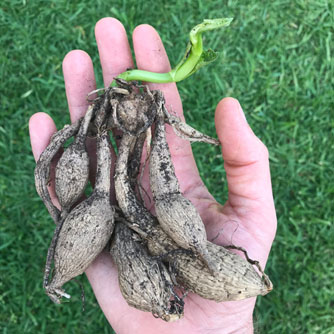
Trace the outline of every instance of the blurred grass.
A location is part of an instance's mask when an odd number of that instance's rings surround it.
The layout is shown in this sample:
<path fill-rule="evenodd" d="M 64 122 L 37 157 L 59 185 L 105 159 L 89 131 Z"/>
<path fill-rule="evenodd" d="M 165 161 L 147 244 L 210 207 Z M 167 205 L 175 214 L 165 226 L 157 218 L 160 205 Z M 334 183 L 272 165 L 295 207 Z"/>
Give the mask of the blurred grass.
<path fill-rule="evenodd" d="M 208 134 L 215 134 L 213 118 L 216 104 L 224 95 L 238 98 L 254 131 L 267 146 L 270 152 L 272 180 L 278 219 L 278 231 L 268 262 L 267 270 L 275 285 L 274 291 L 264 298 L 258 298 L 255 314 L 257 333 L 311 333 L 328 334 L 334 332 L 334 291 L 332 287 L 334 279 L 333 212 L 334 190 L 334 140 L 333 125 L 334 99 L 333 95 L 334 81 L 334 7 L 332 1 L 318 0 L 229 1 L 133 1 L 63 1 L 27 1 L 3 0 L 0 9 L 0 49 L 1 99 L 0 146 L 0 333 L 113 333 L 101 312 L 85 277 L 78 279 L 84 282 L 87 299 L 86 311 L 82 314 L 79 287 L 73 283 L 66 287 L 73 296 L 71 302 L 57 307 L 51 305 L 41 288 L 42 274 L 46 253 L 54 227 L 34 188 L 33 169 L 35 164 L 31 152 L 28 134 L 28 121 L 33 112 L 44 111 L 53 116 L 58 127 L 69 122 L 61 68 L 62 59 L 71 49 L 83 49 L 90 54 L 94 62 L 98 86 L 103 85 L 94 35 L 95 22 L 106 15 L 115 17 L 122 21 L 129 34 L 137 24 L 148 23 L 156 27 L 163 39 L 172 64 L 176 63 L 182 55 L 190 28 L 205 18 L 235 17 L 231 27 L 226 30 L 205 35 L 205 44 L 221 52 L 219 60 L 179 86 L 187 119 L 193 125 Z M 227 198 L 227 188 L 219 149 L 198 144 L 193 146 L 201 174 L 211 192 L 222 202 Z"/>

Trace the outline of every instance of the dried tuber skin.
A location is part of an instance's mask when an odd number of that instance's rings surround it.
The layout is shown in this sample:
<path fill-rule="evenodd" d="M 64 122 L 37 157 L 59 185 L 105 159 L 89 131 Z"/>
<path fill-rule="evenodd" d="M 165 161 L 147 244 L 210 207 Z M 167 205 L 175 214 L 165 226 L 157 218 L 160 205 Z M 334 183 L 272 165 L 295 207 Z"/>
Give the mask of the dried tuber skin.
<path fill-rule="evenodd" d="M 71 207 L 80 197 L 83 193 L 88 182 L 89 174 L 89 159 L 87 151 L 86 153 L 85 143 L 88 127 L 93 114 L 93 106 L 89 106 L 81 125 L 78 133 L 75 138 L 74 142 L 66 149 L 57 163 L 55 175 L 55 190 L 60 204 L 62 208 L 62 216 L 65 217 Z"/>
<path fill-rule="evenodd" d="M 164 117 L 160 108 L 158 113 L 150 158 L 150 184 L 153 196 L 157 218 L 162 228 L 180 247 L 191 250 L 200 255 L 212 273 L 217 272 L 217 265 L 209 255 L 206 247 L 207 239 L 205 227 L 196 209 L 192 203 L 181 194 L 179 183 L 176 177 L 165 135 Z"/>
<path fill-rule="evenodd" d="M 220 145 L 220 142 L 216 139 L 210 137 L 193 128 L 185 122 L 181 121 L 178 117 L 173 115 L 169 113 L 165 107 L 166 106 L 163 106 L 163 110 L 165 115 L 165 119 L 168 124 L 171 125 L 174 131 L 180 138 L 185 139 L 189 141 L 196 142 L 202 142 L 214 145 Z"/>
<path fill-rule="evenodd" d="M 126 209 L 121 208 L 124 214 L 132 219 L 127 221 L 127 225 L 137 232 L 146 239 L 149 250 L 152 255 L 161 257 L 167 260 L 173 268 L 173 271 L 179 284 L 205 298 L 214 300 L 218 302 L 233 300 L 238 300 L 262 294 L 263 295 L 269 292 L 272 288 L 271 284 L 262 279 L 256 271 L 253 266 L 240 256 L 229 251 L 221 246 L 215 245 L 206 240 L 208 255 L 216 264 L 217 268 L 217 272 L 213 275 L 199 258 L 190 255 L 189 252 L 183 252 L 179 250 L 179 246 L 164 232 L 160 226 L 156 224 L 156 220 L 139 201 L 137 201 L 126 177 L 127 173 L 119 166 L 123 173 L 122 178 L 118 180 L 125 198 L 118 199 L 120 207 L 122 203 Z M 123 150 L 130 151 L 131 143 L 127 139 L 134 140 L 131 136 L 124 135 L 120 146 L 118 159 L 121 159 L 122 163 L 126 165 L 128 161 L 123 161 L 123 157 L 128 155 Z M 235 264 L 236 268 L 230 265 Z M 134 206 L 130 203 L 136 203 Z M 239 286 L 240 289 L 235 292 Z"/>
<path fill-rule="evenodd" d="M 190 290 L 195 292 L 205 298 L 219 301 L 238 300 L 261 294 L 267 294 L 272 288 L 270 281 L 262 279 L 253 266 L 240 256 L 235 254 L 220 246 L 215 245 L 206 240 L 205 243 L 210 259 L 215 262 L 216 267 L 216 271 L 214 275 L 212 273 L 199 258 L 192 256 L 189 252 L 180 250 L 180 246 L 170 236 L 166 234 L 157 221 L 136 198 L 134 191 L 129 182 L 133 174 L 136 175 L 136 166 L 132 168 L 130 160 L 134 154 L 136 139 L 130 135 L 124 134 L 119 148 L 116 169 L 115 182 L 117 199 L 120 207 L 127 219 L 126 225 L 146 239 L 149 250 L 152 255 L 161 257 L 169 262 L 179 284 Z M 161 188 L 165 189 L 170 192 L 176 191 L 177 194 L 179 190 L 177 179 L 172 177 L 167 184 Z M 231 265 L 233 262 L 238 268 L 234 269 Z M 162 182 L 164 182 L 163 176 L 159 172 L 158 176 L 162 177 Z M 240 289 L 235 292 L 240 284 Z M 170 168 L 174 167 L 169 163 Z M 188 270 L 183 270 L 184 266 Z M 237 276 L 233 278 L 234 273 Z"/>
<path fill-rule="evenodd" d="M 209 255 L 216 263 L 218 271 L 213 274 L 211 272 L 200 258 L 194 256 L 191 252 L 180 248 L 162 229 L 158 224 L 150 227 L 150 236 L 146 239 L 149 252 L 152 255 L 160 258 L 164 261 L 168 262 L 179 285 L 199 295 L 204 298 L 218 302 L 239 300 L 269 293 L 273 288 L 272 284 L 268 277 L 260 270 L 263 276 L 262 279 L 253 266 L 254 261 L 245 259 L 223 247 L 207 241 L 207 247 Z M 127 225 L 131 228 L 131 223 L 127 221 Z"/>
<path fill-rule="evenodd" d="M 59 296 L 70 297 L 62 289 L 62 285 L 71 279 L 83 273 L 90 264 L 104 248 L 110 239 L 114 226 L 114 209 L 110 203 L 110 179 L 111 157 L 109 138 L 107 134 L 101 134 L 97 139 L 97 169 L 96 182 L 94 190 L 90 197 L 75 207 L 68 215 L 62 223 L 62 224 L 54 254 L 55 274 L 50 283 L 45 286 L 46 292 L 55 303 L 60 303 Z"/>
<path fill-rule="evenodd" d="M 132 92 L 128 95 L 124 97 L 126 103 L 116 101 L 112 101 L 113 111 L 115 118 L 115 123 L 121 124 L 120 129 L 124 131 L 118 150 L 118 154 L 115 169 L 115 177 L 114 175 L 116 197 L 118 204 L 126 219 L 132 223 L 131 228 L 135 230 L 137 229 L 147 237 L 150 233 L 150 228 L 145 229 L 145 226 L 149 226 L 157 223 L 156 218 L 140 203 L 135 194 L 133 187 L 134 183 L 133 181 L 139 170 L 139 165 L 135 166 L 131 165 L 129 159 L 135 157 L 139 156 L 138 149 L 143 143 L 141 136 L 151 125 L 156 113 L 158 104 L 155 100 L 155 96 L 147 89 L 147 94 L 149 98 L 136 95 Z M 139 118 L 136 119 L 138 113 Z"/>
<path fill-rule="evenodd" d="M 150 236 L 151 226 L 157 223 L 156 219 L 139 201 L 136 196 L 132 187 L 131 187 L 128 167 L 129 165 L 129 156 L 135 147 L 136 137 L 128 134 L 123 134 L 118 150 L 118 154 L 116 163 L 114 180 L 115 182 L 115 189 L 117 202 L 125 217 L 131 224 L 132 229 L 139 232 L 145 239 L 149 234 Z"/>
<path fill-rule="evenodd" d="M 64 153 L 57 169 L 56 179 L 57 193 L 63 211 L 51 208 L 54 219 L 58 223 L 49 249 L 44 281 L 46 292 L 55 303 L 60 303 L 61 297 L 71 297 L 61 289 L 65 283 L 83 272 L 107 244 L 113 231 L 115 219 L 121 222 L 116 226 L 110 251 L 119 270 L 119 284 L 122 293 L 129 305 L 141 310 L 150 312 L 166 321 L 179 320 L 183 315 L 184 301 L 172 290 L 175 285 L 217 302 L 239 300 L 268 293 L 272 288 L 271 282 L 256 262 L 249 259 L 246 252 L 246 260 L 227 248 L 243 249 L 234 246 L 224 247 L 213 244 L 206 240 L 205 228 L 194 206 L 182 196 L 174 170 L 165 136 L 164 122 L 170 123 L 182 138 L 218 144 L 215 140 L 202 134 L 168 113 L 164 106 L 163 95 L 159 92 L 150 92 L 135 94 L 131 86 L 125 84 L 120 88 L 110 88 L 97 100 L 93 108 L 89 109 L 84 120 L 75 127 L 65 127 L 53 140 L 36 173 L 37 177 L 36 186 L 44 197 L 46 203 L 52 203 L 43 195 L 47 189 L 51 159 L 69 137 L 76 135 L 75 141 Z M 74 174 L 81 174 L 82 180 L 87 175 L 73 162 L 83 158 L 78 151 L 85 153 L 84 141 L 88 131 L 97 136 L 98 150 L 98 164 L 95 190 L 90 197 L 72 209 L 81 194 L 85 184 L 76 178 L 73 184 L 64 179 L 71 179 Z M 150 155 L 150 171 L 151 187 L 158 217 L 153 216 L 136 196 L 137 181 L 141 166 L 142 149 L 146 138 L 149 146 L 150 140 L 149 129 L 156 118 L 155 132 Z M 115 189 L 118 203 L 117 216 L 110 204 L 110 178 L 111 160 L 110 143 L 106 131 L 112 129 L 123 131 L 118 152 L 115 173 Z M 52 259 L 54 262 L 54 276 L 49 280 Z M 89 116 L 90 111 L 95 113 L 94 117 Z M 258 267 L 260 275 L 253 265 Z"/>
<path fill-rule="evenodd" d="M 137 178 L 139 174 L 140 170 L 141 161 L 142 153 L 143 148 L 146 137 L 146 133 L 141 133 L 136 139 L 133 149 L 129 157 L 128 173 L 130 181 L 131 188 L 135 191 L 137 183 Z"/>
<path fill-rule="evenodd" d="M 263 273 L 262 279 L 252 264 L 254 261 L 248 261 L 222 246 L 217 245 L 207 241 L 207 247 L 209 255 L 217 265 L 217 272 L 213 275 L 204 263 L 200 259 L 193 256 L 186 252 L 179 251 L 177 246 L 166 234 L 159 226 L 152 228 L 151 238 L 148 240 L 147 245 L 150 253 L 155 256 L 159 256 L 170 263 L 177 281 L 180 285 L 204 298 L 213 300 L 217 302 L 239 300 L 269 293 L 273 287 L 271 282 L 267 276 Z"/>
<path fill-rule="evenodd" d="M 185 253 L 180 252 L 169 256 L 169 260 L 175 270 L 177 282 L 188 289 L 204 298 L 213 300 L 217 302 L 228 301 L 234 301 L 269 293 L 272 289 L 272 284 L 266 276 L 262 279 L 253 266 L 243 258 L 221 246 L 216 245 L 208 241 L 207 246 L 209 255 L 217 264 L 218 270 L 213 276 L 206 266 L 201 263 L 200 259 L 194 259 Z"/>
<path fill-rule="evenodd" d="M 137 136 L 141 133 L 145 132 L 147 128 L 151 126 L 155 118 L 156 112 L 156 105 L 155 100 L 153 95 L 146 87 L 146 94 L 142 93 L 137 94 L 131 91 L 128 95 L 122 95 L 121 99 L 111 99 L 111 103 L 113 110 L 113 117 L 114 123 L 123 133 L 129 134 L 133 136 Z"/>
<path fill-rule="evenodd" d="M 159 263 L 156 258 L 151 257 L 137 235 L 123 224 L 116 224 L 113 240 L 111 245 L 110 252 L 118 268 L 118 276 L 120 289 L 123 296 L 129 305 L 143 311 L 151 312 L 154 315 L 168 322 L 175 321 L 183 317 L 183 302 L 177 297 L 173 291 L 173 285 L 169 273 L 162 263 Z M 176 299 L 172 300 L 173 295 Z"/>
<path fill-rule="evenodd" d="M 50 196 L 48 189 L 48 184 L 50 180 L 50 174 L 51 162 L 54 157 L 66 141 L 78 132 L 82 119 L 70 125 L 65 125 L 64 128 L 58 131 L 52 136 L 49 144 L 46 148 L 42 153 L 36 165 L 34 175 L 35 173 L 35 184 L 37 192 L 43 201 L 49 213 L 56 224 L 60 223 L 59 222 L 60 216 L 60 211 L 55 206 L 52 202 Z"/>

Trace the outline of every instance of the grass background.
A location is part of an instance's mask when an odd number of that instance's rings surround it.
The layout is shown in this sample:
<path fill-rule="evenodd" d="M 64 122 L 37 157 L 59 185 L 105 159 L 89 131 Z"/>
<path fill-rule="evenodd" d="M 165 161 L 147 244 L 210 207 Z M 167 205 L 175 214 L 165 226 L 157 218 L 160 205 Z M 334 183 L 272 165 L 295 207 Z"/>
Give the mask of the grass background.
<path fill-rule="evenodd" d="M 98 306 L 85 277 L 79 278 L 84 284 L 87 297 L 86 312 L 81 311 L 79 287 L 74 283 L 67 285 L 67 291 L 73 295 L 71 302 L 57 307 L 50 304 L 41 287 L 44 261 L 54 226 L 34 188 L 33 171 L 35 163 L 32 156 L 28 134 L 28 121 L 33 112 L 42 111 L 49 113 L 60 127 L 69 122 L 61 66 L 63 56 L 72 49 L 83 49 L 92 56 L 99 88 L 103 85 L 94 35 L 95 22 L 105 16 L 113 16 L 121 20 L 130 34 L 137 24 L 148 23 L 156 27 L 163 39 L 172 64 L 176 63 L 182 55 L 190 28 L 205 18 L 235 17 L 231 27 L 226 30 L 205 35 L 205 44 L 221 51 L 219 61 L 179 85 L 186 115 L 190 123 L 206 133 L 214 134 L 214 110 L 217 103 L 224 95 L 238 98 L 244 108 L 250 125 L 267 146 L 270 152 L 272 180 L 278 219 L 278 230 L 266 270 L 274 282 L 275 290 L 267 296 L 258 298 L 255 313 L 255 326 L 258 333 L 334 333 L 334 234 L 333 229 L 334 173 L 334 96 L 334 44 L 333 2 L 324 0 L 221 1 L 187 0 L 155 1 L 121 0 L 107 1 L 76 1 L 2 0 L 0 11 L 0 107 L 0 329 L 0 333 L 113 333 Z M 227 188 L 219 149 L 194 144 L 195 155 L 202 176 L 215 197 L 222 202 L 226 199 Z"/>

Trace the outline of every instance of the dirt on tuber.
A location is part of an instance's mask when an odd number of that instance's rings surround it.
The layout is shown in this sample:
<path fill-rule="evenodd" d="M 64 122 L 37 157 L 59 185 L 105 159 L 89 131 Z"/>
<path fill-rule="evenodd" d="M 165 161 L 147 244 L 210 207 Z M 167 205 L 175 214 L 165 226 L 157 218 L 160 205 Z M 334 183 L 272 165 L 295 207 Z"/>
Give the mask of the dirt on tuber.
<path fill-rule="evenodd" d="M 174 291 L 190 291 L 204 298 L 219 302 L 237 300 L 267 294 L 272 288 L 272 284 L 257 262 L 249 259 L 246 251 L 236 246 L 224 247 L 208 242 L 204 224 L 194 205 L 182 193 L 175 172 L 165 134 L 165 124 L 169 124 L 181 138 L 217 145 L 218 141 L 192 128 L 180 119 L 168 113 L 162 93 L 158 91 L 150 91 L 147 86 L 141 86 L 136 83 L 116 80 L 118 86 L 106 88 L 90 105 L 84 118 L 56 133 L 37 163 L 35 171 L 36 188 L 56 224 L 56 228 L 48 251 L 43 284 L 47 295 L 56 303 L 60 303 L 62 297 L 70 297 L 63 289 L 63 285 L 75 277 L 82 274 L 97 256 L 107 247 L 118 269 L 119 284 L 123 296 L 129 305 L 145 312 L 149 312 L 167 322 L 182 319 L 187 298 Z M 88 156 L 85 145 L 88 136 L 96 138 L 97 144 L 97 167 L 94 189 L 87 199 L 83 196 L 88 184 L 89 170 L 94 167 Z M 142 192 L 141 176 L 148 158 L 150 186 L 155 215 L 146 207 L 143 197 L 150 195 Z M 57 196 L 61 209 L 57 208 L 51 201 L 48 189 L 50 178 L 54 178 Z M 74 141 L 62 154 L 56 166 L 55 176 L 51 175 L 51 164 L 72 136 Z M 112 147 L 110 136 L 117 132 L 118 149 Z M 229 247 L 244 252 L 245 258 L 233 252 Z M 117 160 L 112 162 L 112 149 L 117 152 Z M 111 203 L 110 197 L 115 191 L 116 203 Z M 115 172 L 112 176 L 112 163 L 115 163 Z"/>

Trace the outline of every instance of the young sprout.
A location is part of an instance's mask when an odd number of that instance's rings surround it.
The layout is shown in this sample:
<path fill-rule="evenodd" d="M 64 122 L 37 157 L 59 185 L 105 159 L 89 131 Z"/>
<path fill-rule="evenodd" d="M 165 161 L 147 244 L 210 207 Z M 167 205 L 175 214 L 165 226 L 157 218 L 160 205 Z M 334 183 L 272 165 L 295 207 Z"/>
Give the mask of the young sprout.
<path fill-rule="evenodd" d="M 233 18 L 220 18 L 218 19 L 207 19 L 193 28 L 189 34 L 190 38 L 185 54 L 181 61 L 169 72 L 165 73 L 158 73 L 135 69 L 126 71 L 120 74 L 117 78 L 119 78 L 128 81 L 142 81 L 160 83 L 178 82 L 186 78 L 191 75 L 203 66 L 217 59 L 218 53 L 210 49 L 206 50 L 203 49 L 202 34 L 203 32 L 228 26 L 231 22 Z"/>

